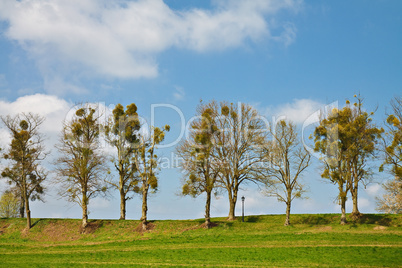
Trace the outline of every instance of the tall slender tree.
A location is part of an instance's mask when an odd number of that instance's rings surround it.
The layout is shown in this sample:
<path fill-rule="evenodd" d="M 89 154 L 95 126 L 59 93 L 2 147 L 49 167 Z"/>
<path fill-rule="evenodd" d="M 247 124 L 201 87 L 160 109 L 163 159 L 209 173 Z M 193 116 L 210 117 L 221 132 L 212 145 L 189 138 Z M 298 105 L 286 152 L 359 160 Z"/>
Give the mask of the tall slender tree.
<path fill-rule="evenodd" d="M 217 106 L 215 114 L 221 114 L 216 120 L 216 125 L 218 130 L 215 137 L 216 149 L 214 152 L 214 158 L 219 160 L 221 164 L 218 184 L 227 191 L 229 202 L 229 211 L 228 220 L 235 220 L 235 208 L 238 197 L 238 193 L 240 186 L 248 182 L 260 183 L 264 176 L 263 167 L 262 163 L 264 159 L 261 149 L 264 143 L 268 131 L 268 127 L 253 107 L 249 105 L 241 103 L 229 105 L 223 102 Z"/>
<path fill-rule="evenodd" d="M 340 202 L 342 211 L 341 224 L 346 224 L 345 206 L 348 192 L 350 192 L 352 197 L 353 205 L 352 217 L 356 218 L 360 217 L 360 213 L 358 209 L 358 186 L 362 183 L 367 183 L 371 177 L 370 161 L 374 156 L 377 142 L 380 137 L 383 130 L 378 128 L 372 124 L 371 113 L 362 110 L 363 100 L 360 96 L 355 95 L 356 101 L 353 105 L 346 101 L 346 106 L 340 110 L 334 109 L 320 121 L 320 125 L 315 130 L 316 151 L 323 153 L 324 171 L 321 177 L 329 179 L 333 182 L 338 184 Z"/>
<path fill-rule="evenodd" d="M 213 112 L 216 110 L 209 106 L 213 106 L 217 105 L 213 102 L 207 105 L 200 105 L 197 109 L 197 115 L 198 119 L 193 121 L 190 127 L 191 131 L 188 139 L 183 141 L 177 148 L 176 150 L 178 154 L 183 160 L 181 163 L 181 167 L 185 172 L 186 178 L 183 185 L 182 192 L 183 195 L 189 195 L 196 197 L 204 193 L 206 194 L 205 215 L 205 228 L 209 229 L 211 226 L 210 216 L 211 200 L 213 190 L 220 171 L 218 161 L 213 156 L 215 148 L 214 139 L 214 135 L 218 129 L 215 123 L 216 114 Z"/>
<path fill-rule="evenodd" d="M 170 126 L 166 125 L 163 129 L 157 127 L 153 127 L 150 134 L 148 136 L 144 134 L 139 137 L 138 150 L 135 151 L 135 163 L 139 173 L 140 178 L 139 185 L 139 191 L 142 196 L 142 214 L 141 218 L 143 230 L 147 230 L 148 224 L 147 218 L 148 204 L 148 195 L 150 189 L 156 191 L 158 186 L 158 180 L 157 176 L 158 166 L 158 157 L 155 152 L 158 145 L 163 141 L 165 137 L 165 133 L 170 130 Z"/>
<path fill-rule="evenodd" d="M 296 198 L 301 198 L 303 194 L 306 190 L 304 185 L 302 185 L 300 181 L 302 174 L 310 164 L 310 154 L 303 147 L 298 139 L 298 135 L 296 125 L 291 122 L 286 122 L 285 120 L 281 120 L 271 131 L 272 140 L 268 141 L 265 147 L 266 157 L 268 163 L 267 172 L 268 177 L 265 183 L 267 189 L 265 192 L 267 195 L 277 197 L 278 201 L 286 203 L 286 219 L 284 225 L 286 226 L 290 225 L 290 213 L 292 201 Z"/>
<path fill-rule="evenodd" d="M 118 173 L 119 177 L 118 182 L 112 181 L 107 181 L 111 186 L 119 191 L 120 197 L 120 219 L 125 219 L 126 215 L 126 202 L 131 199 L 130 192 L 134 192 L 135 188 L 138 184 L 138 171 L 134 159 L 135 150 L 138 150 L 139 141 L 139 137 L 140 122 L 138 117 L 136 105 L 133 103 L 128 105 L 126 111 L 124 111 L 124 107 L 120 104 L 116 105 L 113 111 L 113 118 L 105 127 L 106 141 L 117 150 L 117 157 L 113 158 L 113 163 Z"/>
<path fill-rule="evenodd" d="M 78 203 L 82 209 L 82 228 L 85 229 L 88 223 L 88 205 L 90 200 L 101 194 L 106 195 L 107 187 L 104 179 L 107 173 L 106 162 L 106 158 L 100 147 L 99 136 L 101 127 L 99 122 L 100 116 L 96 107 L 94 109 L 91 105 L 86 104 L 76 111 L 75 115 L 70 121 L 64 122 L 64 126 L 61 135 L 59 144 L 57 146 L 60 156 L 56 161 L 57 168 L 56 170 L 59 176 L 58 180 L 61 184 L 60 195 L 67 198 L 68 201 Z"/>
<path fill-rule="evenodd" d="M 335 108 L 328 112 L 328 114 L 324 114 L 320 120 L 320 125 L 314 130 L 315 147 L 315 151 L 322 154 L 321 160 L 323 164 L 323 170 L 321 177 L 329 180 L 338 186 L 338 200 L 341 207 L 341 225 L 346 224 L 346 208 L 347 194 L 350 188 L 349 186 L 350 180 L 350 161 L 348 161 L 346 152 L 349 145 L 348 141 L 347 126 L 350 122 L 351 118 L 351 110 L 348 106 L 341 110 Z"/>
<path fill-rule="evenodd" d="M 45 119 L 37 114 L 27 113 L 23 113 L 12 117 L 12 116 L 1 117 L 1 120 L 11 133 L 12 140 L 8 151 L 4 154 L 4 158 L 10 160 L 10 165 L 3 170 L 2 177 L 7 178 L 10 184 L 14 184 L 18 190 L 21 200 L 24 204 L 25 212 L 27 220 L 27 229 L 31 229 L 31 213 L 29 200 L 41 199 L 41 196 L 44 192 L 43 181 L 47 178 L 47 174 L 44 169 L 40 164 L 45 158 L 48 153 L 45 150 L 43 136 L 39 131 L 39 128 Z"/>
<path fill-rule="evenodd" d="M 383 129 L 377 127 L 373 124 L 371 116 L 375 113 L 369 113 L 363 110 L 363 97 L 355 95 L 356 100 L 351 111 L 351 117 L 350 124 L 347 128 L 348 137 L 351 141 L 350 145 L 347 149 L 347 156 L 349 160 L 351 169 L 351 173 L 349 177 L 350 181 L 349 185 L 352 198 L 353 209 L 351 214 L 352 218 L 359 218 L 361 215 L 358 208 L 358 188 L 361 183 L 365 184 L 370 181 L 372 174 L 370 166 L 370 163 L 374 158 L 376 154 L 378 145 Z"/>
<path fill-rule="evenodd" d="M 385 183 L 383 186 L 386 192 L 382 197 L 377 199 L 377 210 L 386 212 L 387 213 L 402 213 L 402 97 L 395 97 L 391 102 L 392 113 L 388 115 L 386 122 L 387 130 L 383 138 L 383 145 L 382 149 L 384 153 L 384 162 L 380 167 L 380 171 L 384 171 L 386 169 L 390 172 L 393 177 L 393 179 Z"/>

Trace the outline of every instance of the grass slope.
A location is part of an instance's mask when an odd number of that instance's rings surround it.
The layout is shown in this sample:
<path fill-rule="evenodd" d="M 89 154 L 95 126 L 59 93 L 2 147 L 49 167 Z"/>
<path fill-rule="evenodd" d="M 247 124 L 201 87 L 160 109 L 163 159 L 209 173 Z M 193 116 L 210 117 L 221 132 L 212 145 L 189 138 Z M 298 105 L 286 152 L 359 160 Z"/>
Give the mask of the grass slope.
<path fill-rule="evenodd" d="M 216 226 L 210 230 L 200 228 L 204 220 L 168 220 L 152 222 L 153 229 L 144 233 L 138 227 L 140 221 L 100 220 L 93 220 L 84 234 L 80 233 L 80 220 L 62 219 L 34 219 L 35 226 L 28 232 L 24 231 L 25 223 L 24 219 L 0 219 L 0 267 L 20 267 L 99 266 L 151 266 L 155 267 L 166 266 L 180 267 L 184 266 L 201 267 L 328 267 L 402 267 L 402 215 L 366 215 L 358 222 L 352 222 L 344 226 L 339 225 L 340 216 L 335 214 L 318 214 L 316 215 L 291 215 L 292 226 L 286 227 L 282 225 L 285 219 L 285 215 L 247 216 L 243 224 L 240 219 L 231 223 L 222 218 L 212 219 Z"/>

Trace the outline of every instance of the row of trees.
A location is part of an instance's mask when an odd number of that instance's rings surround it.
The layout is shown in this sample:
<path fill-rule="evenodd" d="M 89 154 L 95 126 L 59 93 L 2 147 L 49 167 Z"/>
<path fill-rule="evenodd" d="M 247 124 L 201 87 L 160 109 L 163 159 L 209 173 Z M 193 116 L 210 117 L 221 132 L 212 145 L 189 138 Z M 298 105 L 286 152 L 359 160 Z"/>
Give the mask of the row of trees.
<path fill-rule="evenodd" d="M 210 225 L 210 208 L 212 192 L 223 188 L 227 192 L 230 206 L 228 220 L 233 220 L 235 216 L 235 207 L 240 187 L 243 183 L 252 182 L 258 184 L 264 184 L 268 190 L 267 193 L 277 197 L 279 201 L 285 202 L 287 207 L 285 225 L 289 225 L 291 203 L 294 198 L 301 197 L 304 188 L 298 181 L 303 171 L 310 165 L 310 155 L 300 144 L 295 124 L 281 120 L 275 128 L 267 128 L 267 124 L 254 108 L 246 104 L 233 105 L 223 102 L 219 104 L 213 101 L 207 104 L 200 104 L 197 110 L 197 120 L 192 121 L 190 138 L 182 141 L 176 151 L 183 160 L 181 167 L 186 173 L 186 177 L 183 187 L 183 194 L 196 197 L 202 193 L 206 193 L 205 224 L 208 229 Z"/>
<path fill-rule="evenodd" d="M 254 108 L 245 104 L 238 106 L 232 104 L 211 102 L 199 106 L 197 110 L 198 120 L 193 121 L 191 127 L 193 131 L 188 140 L 184 140 L 177 149 L 178 154 L 185 160 L 182 166 L 187 175 L 183 188 L 183 194 L 196 196 L 206 192 L 206 203 L 205 220 L 206 226 L 210 226 L 209 214 L 212 190 L 223 188 L 227 191 L 230 205 L 229 220 L 234 219 L 234 209 L 240 184 L 249 181 L 264 185 L 264 191 L 267 195 L 275 197 L 286 204 L 286 216 L 285 225 L 289 225 L 291 204 L 294 199 L 302 197 L 306 190 L 299 179 L 311 163 L 311 156 L 301 144 L 296 126 L 291 122 L 282 120 L 264 132 L 265 123 Z M 358 208 L 358 193 L 359 185 L 369 183 L 373 174 L 374 160 L 382 149 L 385 155 L 380 170 L 384 171 L 384 166 L 390 167 L 389 171 L 395 175 L 395 180 L 385 185 L 389 193 L 382 199 L 378 199 L 380 210 L 399 213 L 401 209 L 401 189 L 402 133 L 401 122 L 402 100 L 397 98 L 392 103 L 393 114 L 389 115 L 386 123 L 388 130 L 385 134 L 383 129 L 376 126 L 372 120 L 373 112 L 368 112 L 363 109 L 363 98 L 355 95 L 356 102 L 352 104 L 348 101 L 342 109 L 333 109 L 326 113 L 322 113 L 319 123 L 311 137 L 314 141 L 314 151 L 320 153 L 322 166 L 322 177 L 329 180 L 338 187 L 338 199 L 342 211 L 341 224 L 346 224 L 346 200 L 350 193 L 353 203 L 352 217 L 358 219 L 361 215 Z"/>
<path fill-rule="evenodd" d="M 301 143 L 296 125 L 289 121 L 281 120 L 272 126 L 250 105 L 211 101 L 199 105 L 190 126 L 188 138 L 180 142 L 175 151 L 181 158 L 180 167 L 184 172 L 182 194 L 195 197 L 205 193 L 205 228 L 211 227 L 210 216 L 211 198 L 213 194 L 224 190 L 227 194 L 230 206 L 228 220 L 234 220 L 238 193 L 241 186 L 251 182 L 262 186 L 267 195 L 274 196 L 286 204 L 286 225 L 290 225 L 290 213 L 292 201 L 303 196 L 306 189 L 300 179 L 311 162 L 311 156 Z M 120 219 L 125 219 L 127 201 L 136 193 L 142 195 L 142 227 L 147 230 L 147 201 L 149 192 L 158 189 L 158 157 L 155 151 L 171 127 L 167 126 L 162 128 L 152 127 L 149 133 L 142 128 L 135 104 L 130 104 L 125 108 L 118 103 L 107 124 L 102 125 L 97 109 L 85 103 L 70 120 L 65 121 L 57 148 L 60 157 L 55 161 L 57 182 L 62 185 L 60 195 L 82 206 L 82 228 L 88 225 L 88 204 L 93 197 L 106 195 L 111 188 L 120 193 Z M 322 177 L 329 180 L 338 187 L 338 199 L 342 210 L 341 223 L 346 223 L 345 204 L 349 193 L 353 201 L 353 217 L 359 217 L 358 202 L 358 185 L 369 183 L 372 173 L 373 160 L 381 147 L 384 152 L 384 161 L 379 170 L 388 169 L 396 178 L 387 187 L 391 190 L 379 202 L 381 211 L 401 212 L 402 112 L 402 99 L 396 98 L 392 103 L 393 112 L 388 116 L 386 133 L 372 122 L 372 114 L 363 109 L 363 99 L 355 95 L 356 101 L 353 105 L 348 102 L 344 108 L 322 113 L 320 121 L 311 138 L 315 144 L 315 151 L 321 153 Z M 41 164 L 48 154 L 43 145 L 43 137 L 38 130 L 45 118 L 30 113 L 1 117 L 4 124 L 10 131 L 12 138 L 9 148 L 3 155 L 8 164 L 1 174 L 14 187 L 12 192 L 20 199 L 19 203 L 27 218 L 27 228 L 31 228 L 29 200 L 40 199 L 44 192 L 43 182 L 49 175 Z M 117 175 L 115 180 L 111 175 L 108 159 L 101 147 L 100 140 L 102 133 L 109 144 L 114 148 L 116 153 L 112 160 Z"/>
<path fill-rule="evenodd" d="M 142 214 L 141 218 L 144 230 L 147 228 L 147 201 L 149 189 L 157 189 L 157 156 L 155 152 L 157 145 L 163 141 L 166 132 L 171 128 L 167 125 L 162 129 L 155 127 L 150 134 L 140 132 L 140 123 L 135 104 L 128 105 L 126 110 L 120 104 L 115 107 L 112 117 L 106 125 L 100 125 L 101 116 L 97 110 L 90 105 L 86 104 L 76 111 L 72 119 L 64 122 L 59 142 L 56 146 L 59 156 L 55 163 L 56 181 L 61 185 L 59 194 L 68 200 L 79 204 L 82 209 L 82 228 L 86 227 L 88 223 L 88 205 L 90 200 L 100 195 L 105 196 L 110 188 L 119 189 L 121 201 L 121 219 L 125 219 L 126 201 L 130 199 L 131 192 L 137 192 L 143 196 Z M 49 153 L 45 151 L 43 137 L 38 130 L 44 120 L 42 116 L 30 113 L 24 113 L 13 116 L 6 116 L 1 118 L 5 126 L 10 130 L 12 137 L 9 150 L 3 155 L 5 160 L 10 160 L 8 165 L 1 174 L 3 178 L 7 178 L 9 183 L 13 185 L 16 193 L 21 199 L 21 218 L 26 214 L 28 230 L 32 226 L 29 205 L 29 201 L 39 199 L 44 193 L 43 182 L 49 175 L 41 165 L 41 163 Z M 119 175 L 119 181 L 109 180 L 108 158 L 102 149 L 100 141 L 101 130 L 105 130 L 107 142 L 117 150 L 117 157 L 112 160 Z"/>

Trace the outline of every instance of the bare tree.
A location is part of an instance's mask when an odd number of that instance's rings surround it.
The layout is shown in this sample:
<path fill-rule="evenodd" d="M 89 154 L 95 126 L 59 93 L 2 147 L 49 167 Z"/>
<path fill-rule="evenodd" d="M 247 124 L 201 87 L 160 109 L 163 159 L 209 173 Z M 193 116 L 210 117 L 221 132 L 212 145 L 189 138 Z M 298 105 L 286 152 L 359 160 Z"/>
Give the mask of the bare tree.
<path fill-rule="evenodd" d="M 259 183 L 264 177 L 262 163 L 264 159 L 261 153 L 261 148 L 266 138 L 267 126 L 258 113 L 252 106 L 241 103 L 229 105 L 223 102 L 219 105 L 215 105 L 215 114 L 221 114 L 216 120 L 216 125 L 219 131 L 214 135 L 216 147 L 214 154 L 214 158 L 221 163 L 218 184 L 227 191 L 230 206 L 229 211 L 228 220 L 235 220 L 235 208 L 238 196 L 239 187 L 248 182 Z"/>
<path fill-rule="evenodd" d="M 15 196 L 15 192 L 11 191 L 5 191 L 2 195 L 0 199 L 0 217 L 8 218 L 19 217 L 20 200 L 19 196 Z"/>
<path fill-rule="evenodd" d="M 380 167 L 380 171 L 387 169 L 394 178 L 383 185 L 386 192 L 382 198 L 377 198 L 377 210 L 389 213 L 402 213 L 402 98 L 395 97 L 391 102 L 392 113 L 388 115 L 386 122 L 387 130 L 383 138 L 384 163 Z"/>
<path fill-rule="evenodd" d="M 290 213 L 292 201 L 296 198 L 301 198 L 306 191 L 305 186 L 300 183 L 301 176 L 302 174 L 310 164 L 310 154 L 303 147 L 298 139 L 298 136 L 295 124 L 282 120 L 271 130 L 272 140 L 268 141 L 265 147 L 266 158 L 269 165 L 266 170 L 268 177 L 265 183 L 267 188 L 265 192 L 268 196 L 272 196 L 277 197 L 278 201 L 286 203 L 286 215 L 285 226 L 290 225 Z"/>
<path fill-rule="evenodd" d="M 170 129 L 170 125 L 166 125 L 163 129 L 156 127 L 152 128 L 149 136 L 141 135 L 139 139 L 138 150 L 135 151 L 135 156 L 134 160 L 139 173 L 140 178 L 139 185 L 139 191 L 142 196 L 142 214 L 141 218 L 143 230 L 147 230 L 148 224 L 147 217 L 148 205 L 147 207 L 148 195 L 150 189 L 157 191 L 158 182 L 157 174 L 158 162 L 158 157 L 155 153 L 158 144 L 160 144 L 164 139 L 166 131 L 167 133 Z"/>
<path fill-rule="evenodd" d="M 120 195 L 120 219 L 125 219 L 126 215 L 126 202 L 133 197 L 128 194 L 134 191 L 138 184 L 138 171 L 134 159 L 134 155 L 139 143 L 138 134 L 139 136 L 140 123 L 138 117 L 136 105 L 133 103 L 128 105 L 126 111 L 124 111 L 124 107 L 120 104 L 116 105 L 113 111 L 113 118 L 105 127 L 106 141 L 117 150 L 117 157 L 112 160 L 119 175 L 119 179 L 118 182 L 112 181 L 107 181 L 111 186 L 119 191 Z"/>
<path fill-rule="evenodd" d="M 100 116 L 96 109 L 88 104 L 77 110 L 74 117 L 69 121 L 65 122 L 61 135 L 59 144 L 57 146 L 60 156 L 56 161 L 57 168 L 56 170 L 59 177 L 58 181 L 61 183 L 60 195 L 67 198 L 68 201 L 78 203 L 82 209 L 82 227 L 85 228 L 88 223 L 88 208 L 89 200 L 101 194 L 105 195 L 107 188 L 104 179 L 107 173 L 106 162 L 106 158 L 101 149 L 99 141 L 100 127 L 99 120 Z"/>
<path fill-rule="evenodd" d="M 37 114 L 27 113 L 23 113 L 12 117 L 11 116 L 1 117 L 4 124 L 10 131 L 12 138 L 9 150 L 4 154 L 4 158 L 11 161 L 10 165 L 4 169 L 1 175 L 9 180 L 9 182 L 17 187 L 21 196 L 21 200 L 24 204 L 27 221 L 27 229 L 31 229 L 31 213 L 29 199 L 33 200 L 40 199 L 44 191 L 42 183 L 48 176 L 44 169 L 40 164 L 45 158 L 48 153 L 45 150 L 43 136 L 39 131 L 39 127 L 43 123 L 45 119 Z"/>
<path fill-rule="evenodd" d="M 214 139 L 214 135 L 217 130 L 215 119 L 214 109 L 210 108 L 212 104 L 206 105 L 201 104 L 197 109 L 197 119 L 193 121 L 190 127 L 192 131 L 190 133 L 189 139 L 185 140 L 177 147 L 176 151 L 183 160 L 180 167 L 184 170 L 186 179 L 183 184 L 182 193 L 184 195 L 191 195 L 192 197 L 196 197 L 203 193 L 206 193 L 205 216 L 205 228 L 209 229 L 211 227 L 210 214 L 211 200 L 212 192 L 215 188 L 215 184 L 219 174 L 219 165 L 213 156 L 215 148 Z"/>
<path fill-rule="evenodd" d="M 401 214 L 402 212 L 402 180 L 399 178 L 395 178 L 383 184 L 383 188 L 384 188 L 386 192 L 382 197 L 383 198 L 376 198 L 377 202 L 377 206 L 376 210 L 381 211 L 386 213 L 390 213 Z"/>

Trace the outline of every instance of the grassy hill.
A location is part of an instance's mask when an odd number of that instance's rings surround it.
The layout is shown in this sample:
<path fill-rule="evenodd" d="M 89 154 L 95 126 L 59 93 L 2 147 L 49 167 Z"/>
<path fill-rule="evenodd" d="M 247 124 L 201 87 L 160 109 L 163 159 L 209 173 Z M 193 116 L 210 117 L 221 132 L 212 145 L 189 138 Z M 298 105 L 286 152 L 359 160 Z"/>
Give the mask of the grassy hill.
<path fill-rule="evenodd" d="M 247 216 L 244 223 L 240 220 L 229 222 L 222 218 L 213 218 L 214 228 L 207 230 L 202 228 L 203 220 L 173 220 L 153 221 L 151 230 L 143 233 L 139 227 L 140 221 L 100 220 L 93 220 L 83 234 L 80 229 L 81 220 L 72 219 L 33 219 L 34 227 L 28 232 L 24 231 L 25 223 L 24 219 L 0 219 L 0 266 L 89 266 L 110 265 L 144 266 L 241 267 L 267 267 L 271 266 L 286 267 L 402 267 L 402 215 L 387 215 L 367 214 L 357 222 L 350 221 L 346 226 L 339 225 L 340 214 L 317 214 L 313 215 L 291 215 L 292 226 L 287 227 L 283 226 L 285 215 Z"/>

